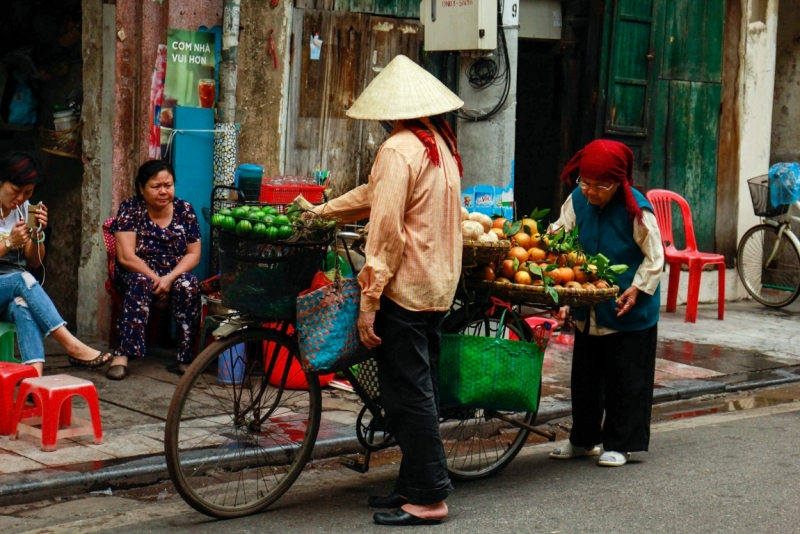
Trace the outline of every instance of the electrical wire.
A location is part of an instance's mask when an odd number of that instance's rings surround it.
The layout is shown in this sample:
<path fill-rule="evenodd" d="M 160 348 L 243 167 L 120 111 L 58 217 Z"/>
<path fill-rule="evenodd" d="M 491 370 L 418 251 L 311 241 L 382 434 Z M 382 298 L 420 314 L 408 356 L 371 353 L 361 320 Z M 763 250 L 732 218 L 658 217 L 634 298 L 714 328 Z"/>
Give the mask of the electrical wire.
<path fill-rule="evenodd" d="M 505 31 L 502 24 L 498 24 L 498 30 L 500 34 L 501 42 L 497 50 L 498 56 L 502 56 L 504 69 L 500 72 L 496 62 L 487 55 L 477 58 L 470 66 L 467 72 L 468 81 L 472 87 L 479 89 L 504 84 L 503 92 L 499 101 L 489 112 L 476 114 L 474 110 L 468 110 L 464 109 L 453 112 L 457 118 L 467 121 L 475 122 L 488 120 L 499 112 L 505 104 L 510 91 L 511 77 L 511 70 Z"/>

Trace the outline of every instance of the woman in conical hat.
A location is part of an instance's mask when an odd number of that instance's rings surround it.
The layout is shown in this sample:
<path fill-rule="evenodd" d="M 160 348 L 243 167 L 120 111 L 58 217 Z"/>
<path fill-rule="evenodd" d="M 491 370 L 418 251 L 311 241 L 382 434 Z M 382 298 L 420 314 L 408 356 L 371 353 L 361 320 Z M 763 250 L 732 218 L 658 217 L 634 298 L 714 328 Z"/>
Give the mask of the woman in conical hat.
<path fill-rule="evenodd" d="M 567 184 L 577 172 L 577 185 L 562 207 L 560 218 L 550 230 L 580 228 L 580 240 L 584 253 L 592 255 L 602 253 L 614 264 L 626 264 L 630 269 L 618 275 L 616 283 L 622 292 L 618 299 L 575 309 L 576 329 L 571 378 L 573 425 L 568 443 L 549 454 L 552 459 L 570 459 L 585 456 L 599 456 L 598 466 L 618 467 L 628 462 L 631 452 L 648 451 L 660 300 L 659 284 L 664 262 L 661 238 L 652 207 L 643 195 L 633 188 L 633 152 L 623 143 L 603 139 L 593 141 L 577 153 L 566 166 L 561 177 Z"/>
<path fill-rule="evenodd" d="M 439 429 L 436 371 L 438 363 L 442 321 L 452 302 L 460 273 L 462 243 L 460 227 L 460 178 L 463 172 L 455 136 L 442 115 L 463 106 L 463 102 L 437 79 L 407 57 L 398 55 L 383 69 L 346 113 L 349 118 L 394 122 L 393 130 L 376 155 L 368 183 L 315 209 L 317 213 L 346 223 L 370 217 L 370 230 L 366 250 L 366 262 L 358 277 L 362 290 L 358 327 L 363 344 L 376 351 L 382 404 L 403 455 L 399 475 L 390 496 L 369 498 L 370 507 L 396 509 L 374 514 L 374 521 L 384 525 L 438 524 L 449 512 L 444 501 L 452 489 Z"/>

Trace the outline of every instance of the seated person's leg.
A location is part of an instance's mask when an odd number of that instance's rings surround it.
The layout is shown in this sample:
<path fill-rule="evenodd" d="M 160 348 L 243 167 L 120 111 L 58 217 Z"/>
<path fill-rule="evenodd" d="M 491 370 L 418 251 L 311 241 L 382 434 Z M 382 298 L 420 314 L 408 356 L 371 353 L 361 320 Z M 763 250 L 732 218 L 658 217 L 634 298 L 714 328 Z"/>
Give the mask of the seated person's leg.
<path fill-rule="evenodd" d="M 190 273 L 184 273 L 173 282 L 170 297 L 170 306 L 171 312 L 177 323 L 179 347 L 178 358 L 179 363 L 189 364 L 194 356 L 194 343 L 199 330 L 200 307 L 200 300 L 199 283 L 196 277 Z"/>
<path fill-rule="evenodd" d="M 15 324 L 22 363 L 31 365 L 36 368 L 40 376 L 43 374 L 43 365 L 45 360 L 44 349 L 42 338 L 42 333 L 33 316 L 22 298 L 19 297 L 10 303 L 2 315 L 2 320 Z"/>
<path fill-rule="evenodd" d="M 114 352 L 115 358 L 111 365 L 127 365 L 127 357 L 144 357 L 146 353 L 146 329 L 153 297 L 152 286 L 152 281 L 144 275 L 139 273 L 124 273 L 124 295 L 117 325 L 117 345 Z"/>

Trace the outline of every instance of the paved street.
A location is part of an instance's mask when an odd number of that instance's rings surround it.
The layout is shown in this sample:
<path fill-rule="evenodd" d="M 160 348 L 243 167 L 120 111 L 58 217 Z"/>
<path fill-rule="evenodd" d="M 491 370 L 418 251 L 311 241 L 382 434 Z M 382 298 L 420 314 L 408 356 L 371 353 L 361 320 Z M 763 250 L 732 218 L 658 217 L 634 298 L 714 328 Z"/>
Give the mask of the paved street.
<path fill-rule="evenodd" d="M 753 393 L 732 394 L 663 405 L 656 412 L 650 453 L 636 456 L 635 461 L 622 468 L 600 468 L 590 459 L 556 462 L 546 457 L 553 444 L 534 445 L 525 449 L 509 468 L 493 479 L 457 485 L 449 501 L 451 516 L 438 527 L 417 527 L 414 532 L 503 533 L 691 533 L 754 532 L 787 533 L 800 531 L 800 510 L 797 505 L 800 486 L 800 401 L 740 411 L 744 408 L 800 398 L 800 386 L 789 385 Z M 167 483 L 143 490 L 48 500 L 40 503 L 0 508 L 0 532 L 64 534 L 118 532 L 155 533 L 356 532 L 382 532 L 388 529 L 371 524 L 372 511 L 364 505 L 368 494 L 388 492 L 396 469 L 391 454 L 363 476 L 324 461 L 314 463 L 283 498 L 269 511 L 255 516 L 223 522 L 213 521 L 189 509 Z M 710 413 L 699 417 L 686 417 L 698 413 Z"/>

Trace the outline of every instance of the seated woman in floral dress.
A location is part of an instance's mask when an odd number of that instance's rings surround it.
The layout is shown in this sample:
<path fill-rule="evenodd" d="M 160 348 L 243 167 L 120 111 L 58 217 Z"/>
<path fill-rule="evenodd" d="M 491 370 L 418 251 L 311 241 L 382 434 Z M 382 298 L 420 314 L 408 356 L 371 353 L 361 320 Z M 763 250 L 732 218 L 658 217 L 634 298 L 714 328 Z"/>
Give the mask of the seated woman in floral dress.
<path fill-rule="evenodd" d="M 146 328 L 151 305 L 157 300 L 168 299 L 171 313 L 178 325 L 179 350 L 178 355 L 178 371 L 182 374 L 191 361 L 199 323 L 200 309 L 200 297 L 198 281 L 189 271 L 199 264 L 201 252 L 200 231 L 197 218 L 191 204 L 174 196 L 175 175 L 171 166 L 165 161 L 154 160 L 144 163 L 139 169 L 136 179 L 137 195 L 123 202 L 119 209 L 113 228 L 116 245 L 115 287 L 124 297 L 117 327 L 117 343 L 107 377 L 113 380 L 123 380 L 127 375 L 128 357 L 143 357 L 146 352 Z"/>

